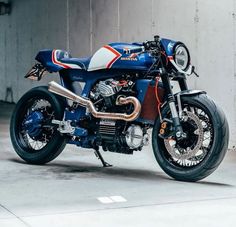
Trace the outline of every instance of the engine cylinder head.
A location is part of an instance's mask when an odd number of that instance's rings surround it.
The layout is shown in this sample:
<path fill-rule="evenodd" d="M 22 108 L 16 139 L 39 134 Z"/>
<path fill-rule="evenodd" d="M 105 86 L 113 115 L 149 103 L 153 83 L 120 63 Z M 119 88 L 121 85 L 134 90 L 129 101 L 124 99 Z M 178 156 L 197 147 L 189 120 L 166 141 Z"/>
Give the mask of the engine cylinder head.
<path fill-rule="evenodd" d="M 118 81 L 116 81 L 112 79 L 107 79 L 109 80 L 101 81 L 99 82 L 97 86 L 97 89 L 100 94 L 104 97 L 108 97 L 113 95 L 117 93 L 117 92 L 121 90 L 121 86 L 118 85 Z"/>

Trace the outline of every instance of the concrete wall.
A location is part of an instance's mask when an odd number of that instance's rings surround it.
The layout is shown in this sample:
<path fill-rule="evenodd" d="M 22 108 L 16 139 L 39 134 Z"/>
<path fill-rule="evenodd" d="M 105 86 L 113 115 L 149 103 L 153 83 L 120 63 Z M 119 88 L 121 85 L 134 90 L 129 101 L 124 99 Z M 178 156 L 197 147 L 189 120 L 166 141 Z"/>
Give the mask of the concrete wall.
<path fill-rule="evenodd" d="M 39 84 L 46 84 L 47 80 L 55 79 L 56 76 L 49 76 L 39 83 L 33 82 L 23 79 L 24 75 L 34 62 L 34 57 L 39 49 L 46 48 L 61 48 L 70 50 L 73 56 L 86 56 L 91 54 L 98 48 L 104 44 L 116 41 L 143 41 L 151 38 L 155 34 L 183 41 L 190 48 L 193 63 L 197 68 L 200 78 L 189 77 L 189 83 L 192 88 L 203 89 L 219 103 L 226 113 L 230 124 L 231 136 L 231 146 L 236 145 L 236 93 L 236 39 L 236 18 L 236 0 L 219 1 L 209 0 L 181 0 L 177 1 L 171 0 L 48 0 L 12 0 L 12 12 L 10 16 L 0 16 L 0 100 L 4 99 L 6 87 L 13 87 L 14 102 L 28 89 Z"/>
<path fill-rule="evenodd" d="M 13 90 L 14 101 L 17 101 L 27 90 L 33 86 L 37 86 L 40 84 L 46 84 L 47 81 L 58 78 L 54 75 L 46 78 L 40 82 L 33 82 L 23 78 L 26 73 L 34 63 L 34 59 L 38 51 L 38 50 L 46 48 L 71 49 L 72 54 L 86 55 L 90 55 L 90 10 L 90 1 L 72 0 L 68 1 L 64 0 L 12 0 L 12 13 L 8 16 L 0 16 L 0 100 L 5 100 L 6 87 L 11 87 Z"/>

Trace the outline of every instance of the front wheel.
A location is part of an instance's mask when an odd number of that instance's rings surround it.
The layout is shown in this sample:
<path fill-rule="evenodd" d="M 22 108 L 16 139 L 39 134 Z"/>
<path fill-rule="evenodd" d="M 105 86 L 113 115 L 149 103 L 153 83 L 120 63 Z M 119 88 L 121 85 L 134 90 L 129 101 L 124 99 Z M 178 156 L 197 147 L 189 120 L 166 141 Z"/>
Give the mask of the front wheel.
<path fill-rule="evenodd" d="M 152 142 L 155 157 L 161 168 L 169 175 L 177 180 L 184 181 L 198 181 L 210 175 L 219 165 L 223 159 L 228 148 L 229 134 L 228 124 L 225 116 L 221 109 L 217 106 L 211 98 L 204 94 L 200 94 L 193 96 L 185 96 L 181 97 L 181 100 L 183 112 L 183 116 L 181 122 L 183 129 L 188 138 L 178 141 L 173 137 L 162 139 L 159 135 L 161 127 L 160 118 L 157 118 L 153 129 Z M 162 118 L 171 118 L 170 110 L 167 104 L 162 111 Z M 166 124 L 168 127 L 164 130 L 171 131 L 171 124 Z"/>
<path fill-rule="evenodd" d="M 15 150 L 18 155 L 24 160 L 28 163 L 35 164 L 44 164 L 52 160 L 58 156 L 64 148 L 66 144 L 66 138 L 62 135 L 60 133 L 52 122 L 53 119 L 62 120 L 64 113 L 63 100 L 48 91 L 47 87 L 36 87 L 27 92 L 19 101 L 16 106 L 11 119 L 10 126 L 10 134 L 12 143 Z"/>

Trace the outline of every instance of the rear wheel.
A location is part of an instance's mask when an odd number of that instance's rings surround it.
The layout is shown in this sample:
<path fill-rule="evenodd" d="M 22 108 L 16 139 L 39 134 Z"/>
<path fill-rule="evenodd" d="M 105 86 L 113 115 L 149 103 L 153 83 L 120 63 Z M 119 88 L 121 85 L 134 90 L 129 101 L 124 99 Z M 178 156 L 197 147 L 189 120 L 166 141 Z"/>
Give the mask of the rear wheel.
<path fill-rule="evenodd" d="M 51 123 L 52 119 L 62 120 L 64 114 L 63 101 L 58 97 L 48 91 L 47 87 L 36 87 L 27 92 L 19 101 L 16 106 L 11 119 L 10 128 L 10 134 L 12 143 L 15 150 L 18 155 L 24 160 L 29 163 L 36 164 L 43 164 L 48 162 L 54 159 L 61 153 L 64 148 L 66 144 L 66 138 L 58 132 L 55 126 Z"/>
<path fill-rule="evenodd" d="M 181 101 L 183 109 L 183 117 L 181 120 L 183 131 L 187 134 L 187 138 L 182 140 L 178 141 L 173 137 L 171 136 L 165 139 L 160 138 L 159 135 L 161 125 L 159 117 L 156 121 L 153 130 L 152 142 L 153 146 L 154 154 L 158 163 L 165 172 L 172 177 L 178 180 L 185 181 L 197 181 L 202 179 L 211 174 L 219 165 L 223 159 L 227 150 L 229 137 L 229 133 L 228 124 L 224 114 L 220 108 L 205 94 L 198 94 L 200 95 L 182 97 Z M 167 105 L 162 111 L 163 118 L 170 118 L 170 111 Z M 167 123 L 167 130 L 171 131 L 171 125 Z"/>

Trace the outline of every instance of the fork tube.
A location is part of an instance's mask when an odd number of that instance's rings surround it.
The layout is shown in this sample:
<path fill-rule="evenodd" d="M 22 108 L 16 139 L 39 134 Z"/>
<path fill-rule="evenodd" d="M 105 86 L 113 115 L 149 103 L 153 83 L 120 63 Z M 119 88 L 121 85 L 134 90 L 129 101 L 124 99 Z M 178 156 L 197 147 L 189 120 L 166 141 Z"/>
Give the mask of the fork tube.
<path fill-rule="evenodd" d="M 161 78 L 165 89 L 167 93 L 167 99 L 171 112 L 173 124 L 175 128 L 175 134 L 177 138 L 181 138 L 183 135 L 183 131 L 177 111 L 176 107 L 175 100 L 172 90 L 168 74 L 166 72 L 162 72 L 164 73 L 161 73 Z"/>
<path fill-rule="evenodd" d="M 186 81 L 186 76 L 185 78 L 181 78 L 178 80 L 180 89 L 182 91 L 188 90 L 188 87 Z"/>

